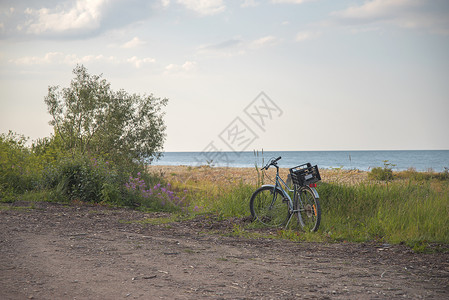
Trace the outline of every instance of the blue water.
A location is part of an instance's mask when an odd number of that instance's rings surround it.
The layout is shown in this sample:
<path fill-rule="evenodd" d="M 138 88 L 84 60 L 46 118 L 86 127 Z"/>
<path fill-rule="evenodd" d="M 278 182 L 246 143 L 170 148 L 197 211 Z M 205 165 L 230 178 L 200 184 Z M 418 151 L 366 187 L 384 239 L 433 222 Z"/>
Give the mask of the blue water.
<path fill-rule="evenodd" d="M 207 165 L 208 163 L 213 166 L 228 167 L 254 167 L 256 163 L 261 167 L 264 160 L 265 164 L 272 157 L 283 156 L 279 162 L 279 166 L 284 168 L 293 167 L 303 163 L 309 162 L 322 168 L 337 168 L 350 169 L 369 170 L 375 167 L 383 166 L 386 159 L 390 164 L 394 164 L 393 170 L 405 170 L 410 168 L 414 168 L 418 171 L 426 171 L 430 169 L 439 172 L 444 171 L 444 167 L 449 168 L 449 150 L 399 150 L 397 151 L 264 151 L 263 156 L 260 151 L 258 157 L 252 152 L 243 152 L 239 153 L 233 152 L 165 152 L 163 157 L 158 161 L 151 163 L 154 165 L 185 165 L 190 166 Z"/>

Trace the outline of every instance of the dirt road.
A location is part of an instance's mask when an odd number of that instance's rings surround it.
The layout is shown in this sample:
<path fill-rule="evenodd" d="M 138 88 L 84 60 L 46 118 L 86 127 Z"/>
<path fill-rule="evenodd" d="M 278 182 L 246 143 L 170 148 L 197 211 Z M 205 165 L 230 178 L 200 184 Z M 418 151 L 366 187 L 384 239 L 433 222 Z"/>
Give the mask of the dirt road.
<path fill-rule="evenodd" d="M 67 206 L 49 203 L 35 203 L 32 208 L 25 208 L 30 203 L 17 203 L 10 205 L 2 205 L 0 212 L 0 299 L 296 299 L 398 299 L 411 298 L 440 299 L 449 298 L 449 254 L 415 254 L 406 247 L 398 245 L 297 243 L 270 239 L 248 239 L 226 235 L 231 231 L 234 223 L 244 222 L 240 220 L 219 221 L 211 217 L 199 217 L 193 220 L 161 225 L 147 225 L 149 218 L 159 218 L 159 214 L 147 214 L 130 210 L 88 206 Z"/>

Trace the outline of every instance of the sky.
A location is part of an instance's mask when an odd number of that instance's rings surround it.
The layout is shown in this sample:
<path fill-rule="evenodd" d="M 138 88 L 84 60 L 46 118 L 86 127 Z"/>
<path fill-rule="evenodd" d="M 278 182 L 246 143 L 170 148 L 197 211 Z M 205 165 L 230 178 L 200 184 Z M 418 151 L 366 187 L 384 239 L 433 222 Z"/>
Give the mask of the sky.
<path fill-rule="evenodd" d="M 113 90 L 123 89 L 130 93 L 147 94 L 170 99 L 165 111 L 166 132 L 165 151 L 251 151 L 255 149 L 292 151 L 313 150 L 416 150 L 449 149 L 449 0 L 231 0 L 76 0 L 72 1 L 50 0 L 0 0 L 0 134 L 11 130 L 34 139 L 50 136 L 52 130 L 44 99 L 50 86 L 68 87 L 76 64 L 84 65 L 90 74 L 101 74 L 111 85 Z"/>

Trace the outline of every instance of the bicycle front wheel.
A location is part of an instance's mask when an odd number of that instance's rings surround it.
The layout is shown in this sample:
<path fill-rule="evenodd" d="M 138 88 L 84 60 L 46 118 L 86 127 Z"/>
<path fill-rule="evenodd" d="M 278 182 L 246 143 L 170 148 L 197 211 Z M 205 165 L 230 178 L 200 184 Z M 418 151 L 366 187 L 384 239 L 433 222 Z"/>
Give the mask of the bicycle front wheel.
<path fill-rule="evenodd" d="M 278 190 L 271 186 L 265 186 L 256 190 L 253 194 L 250 201 L 250 208 L 251 214 L 254 220 L 258 219 L 257 220 L 263 224 L 268 226 L 277 227 L 285 225 L 288 219 L 289 215 L 288 203 L 284 199 L 282 193 Z"/>
<path fill-rule="evenodd" d="M 313 232 L 318 230 L 320 224 L 321 218 L 321 210 L 319 202 L 312 190 L 308 187 L 300 187 L 296 192 L 294 200 L 294 210 L 296 211 L 296 215 L 298 219 L 298 223 L 304 231 L 309 231 Z"/>

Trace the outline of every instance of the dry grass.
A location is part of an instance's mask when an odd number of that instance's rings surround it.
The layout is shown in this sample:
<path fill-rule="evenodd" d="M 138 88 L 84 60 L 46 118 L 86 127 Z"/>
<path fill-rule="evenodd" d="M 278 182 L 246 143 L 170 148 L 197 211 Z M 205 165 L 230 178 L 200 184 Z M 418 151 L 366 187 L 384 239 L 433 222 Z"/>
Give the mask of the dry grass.
<path fill-rule="evenodd" d="M 173 183 L 193 183 L 204 182 L 220 184 L 233 184 L 241 182 L 245 184 L 257 185 L 258 181 L 258 175 L 255 168 L 230 168 L 201 166 L 197 167 L 183 166 L 149 166 L 149 171 L 162 177 Z M 333 183 L 354 184 L 365 182 L 368 180 L 368 173 L 360 170 L 337 170 L 319 169 L 323 182 Z M 275 168 L 271 168 L 266 172 L 266 176 L 264 182 L 268 184 L 274 179 L 276 172 Z M 285 180 L 289 171 L 287 168 L 280 168 L 280 176 Z"/>

